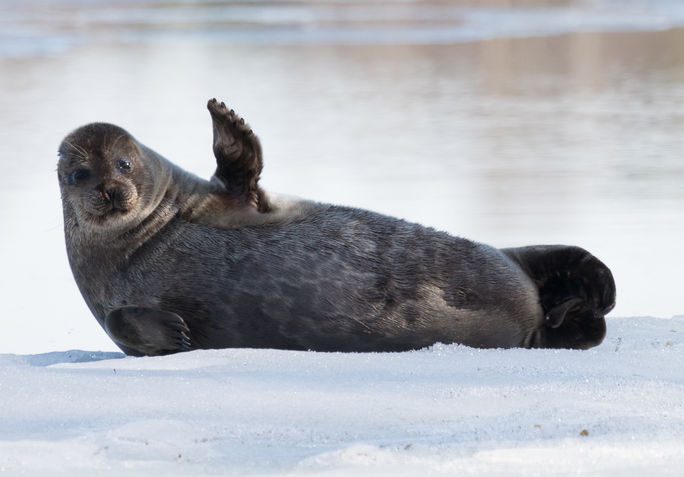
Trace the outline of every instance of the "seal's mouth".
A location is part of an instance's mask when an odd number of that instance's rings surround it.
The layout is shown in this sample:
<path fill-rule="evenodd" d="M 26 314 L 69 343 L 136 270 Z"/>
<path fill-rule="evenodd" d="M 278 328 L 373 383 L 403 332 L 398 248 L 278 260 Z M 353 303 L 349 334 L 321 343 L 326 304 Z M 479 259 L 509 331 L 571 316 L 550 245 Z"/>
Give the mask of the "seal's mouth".
<path fill-rule="evenodd" d="M 113 206 L 104 211 L 100 210 L 96 212 L 85 210 L 81 210 L 80 216 L 82 221 L 92 227 L 107 229 L 113 227 L 117 227 L 124 226 L 128 223 L 130 218 L 135 216 L 132 208 L 121 208 Z"/>
<path fill-rule="evenodd" d="M 113 225 L 130 216 L 135 209 L 135 200 L 131 205 L 130 201 L 110 201 L 97 200 L 84 202 L 80 208 L 81 212 L 79 215 L 88 223 L 99 226 L 106 226 Z"/>
<path fill-rule="evenodd" d="M 85 211 L 88 216 L 94 220 L 103 221 L 114 218 L 121 217 L 127 214 L 130 210 L 124 207 L 119 207 L 111 205 L 105 209 L 99 208 L 95 210 L 87 210 Z"/>
<path fill-rule="evenodd" d="M 102 217 L 115 217 L 127 214 L 129 211 L 129 209 L 125 207 L 114 205 L 112 205 L 109 209 L 101 214 Z"/>
<path fill-rule="evenodd" d="M 93 189 L 89 189 L 82 191 L 78 207 L 81 211 L 82 218 L 91 223 L 98 225 L 108 225 L 128 216 L 135 210 L 138 202 L 138 195 L 133 187 L 118 186 L 105 187 L 101 185 Z"/>

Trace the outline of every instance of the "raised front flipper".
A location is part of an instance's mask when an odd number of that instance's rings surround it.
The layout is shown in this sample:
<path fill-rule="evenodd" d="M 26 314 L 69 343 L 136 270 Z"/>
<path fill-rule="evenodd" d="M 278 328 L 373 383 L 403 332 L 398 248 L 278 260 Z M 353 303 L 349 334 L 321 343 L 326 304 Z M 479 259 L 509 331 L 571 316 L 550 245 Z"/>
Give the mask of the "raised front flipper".
<path fill-rule="evenodd" d="M 537 333 L 532 343 L 532 347 L 586 349 L 601 343 L 606 331 L 604 316 L 614 307 L 616 290 L 612 274 L 606 265 L 582 248 L 573 246 L 533 246 L 517 248 L 503 249 L 504 253 L 517 262 L 538 287 L 541 305 L 545 315 L 545 324 Z"/>
<path fill-rule="evenodd" d="M 263 191 L 257 185 L 263 165 L 261 145 L 257 137 L 247 123 L 233 111 L 228 109 L 223 102 L 219 103 L 216 99 L 211 99 L 207 106 L 212 117 L 213 129 L 213 149 L 217 162 L 217 168 L 214 175 L 224 186 L 229 195 L 241 199 L 261 212 L 265 212 L 269 210 L 268 202 Z"/>
<path fill-rule="evenodd" d="M 150 356 L 171 354 L 192 349 L 189 330 L 183 319 L 175 313 L 156 309 L 133 306 L 127 306 L 110 311 L 105 320 L 105 330 L 110 337 L 126 354 L 136 356 Z"/>

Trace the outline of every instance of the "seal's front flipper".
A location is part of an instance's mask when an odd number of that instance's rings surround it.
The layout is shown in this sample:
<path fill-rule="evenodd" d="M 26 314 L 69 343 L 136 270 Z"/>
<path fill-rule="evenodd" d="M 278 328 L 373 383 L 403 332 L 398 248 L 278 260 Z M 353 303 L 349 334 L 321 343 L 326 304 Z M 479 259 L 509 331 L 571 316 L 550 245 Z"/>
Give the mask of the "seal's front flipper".
<path fill-rule="evenodd" d="M 538 331 L 532 343 L 533 347 L 586 349 L 600 344 L 605 335 L 606 329 L 604 317 L 615 305 L 615 284 L 612 274 L 606 265 L 582 248 L 571 246 L 532 246 L 501 250 L 519 264 L 538 287 L 541 305 L 544 311 L 545 323 Z"/>
<path fill-rule="evenodd" d="M 223 102 L 219 103 L 216 99 L 211 99 L 207 105 L 212 118 L 213 128 L 213 149 L 217 162 L 217 170 L 213 176 L 222 183 L 229 194 L 256 208 L 261 212 L 265 212 L 269 210 L 268 202 L 263 191 L 257 185 L 263 165 L 261 145 L 257 137 L 247 123 L 233 111 L 228 109 Z"/>
<path fill-rule="evenodd" d="M 105 320 L 105 331 L 126 354 L 136 356 L 149 356 L 162 355 L 191 350 L 192 346 L 188 327 L 180 316 L 171 312 L 149 308 L 133 306 L 127 306 L 110 311 Z"/>

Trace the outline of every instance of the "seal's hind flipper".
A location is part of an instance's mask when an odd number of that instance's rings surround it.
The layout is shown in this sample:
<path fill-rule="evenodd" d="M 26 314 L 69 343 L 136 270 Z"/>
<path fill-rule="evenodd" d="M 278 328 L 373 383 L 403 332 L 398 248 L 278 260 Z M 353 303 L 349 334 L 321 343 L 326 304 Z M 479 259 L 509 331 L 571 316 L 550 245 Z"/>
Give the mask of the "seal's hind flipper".
<path fill-rule="evenodd" d="M 533 347 L 586 349 L 600 344 L 604 337 L 606 329 L 604 317 L 615 305 L 615 284 L 612 274 L 606 265 L 582 248 L 571 246 L 531 246 L 518 248 L 505 249 L 501 250 L 518 263 L 538 287 L 541 305 L 544 312 L 545 322 L 533 341 Z"/>
<path fill-rule="evenodd" d="M 133 306 L 127 306 L 110 311 L 105 320 L 105 331 L 126 354 L 136 356 L 149 356 L 162 355 L 191 350 L 190 332 L 184 320 L 178 315 L 171 312 L 149 308 Z"/>
<path fill-rule="evenodd" d="M 222 183 L 229 194 L 244 201 L 251 206 L 255 207 L 261 212 L 267 212 L 269 208 L 264 192 L 257 185 L 263 165 L 261 146 L 259 140 L 247 123 L 231 109 L 229 110 L 223 102 L 219 103 L 216 99 L 210 99 L 207 106 L 212 118 L 213 128 L 213 149 L 217 162 L 217 167 L 214 177 Z"/>

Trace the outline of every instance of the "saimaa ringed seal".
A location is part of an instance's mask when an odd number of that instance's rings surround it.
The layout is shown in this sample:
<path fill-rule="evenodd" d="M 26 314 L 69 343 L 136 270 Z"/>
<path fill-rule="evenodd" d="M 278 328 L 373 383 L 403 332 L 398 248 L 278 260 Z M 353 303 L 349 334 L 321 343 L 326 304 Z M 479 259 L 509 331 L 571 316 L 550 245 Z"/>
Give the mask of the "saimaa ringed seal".
<path fill-rule="evenodd" d="M 605 333 L 605 316 L 615 305 L 615 285 L 610 270 L 589 252 L 574 246 L 534 246 L 501 250 L 370 211 L 269 196 L 257 185 L 263 162 L 260 143 L 247 124 L 223 104 L 212 99 L 208 105 L 213 122 L 217 170 L 211 181 L 203 180 L 180 169 L 115 125 L 96 122 L 77 129 L 65 138 L 59 148 L 58 176 L 62 196 L 67 253 L 76 282 L 90 310 L 116 344 L 129 355 L 157 355 L 202 348 L 246 347 L 330 351 L 396 351 L 420 348 L 439 342 L 481 347 L 526 347 L 587 348 L 601 343 Z"/>

